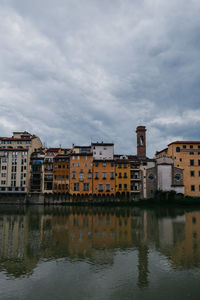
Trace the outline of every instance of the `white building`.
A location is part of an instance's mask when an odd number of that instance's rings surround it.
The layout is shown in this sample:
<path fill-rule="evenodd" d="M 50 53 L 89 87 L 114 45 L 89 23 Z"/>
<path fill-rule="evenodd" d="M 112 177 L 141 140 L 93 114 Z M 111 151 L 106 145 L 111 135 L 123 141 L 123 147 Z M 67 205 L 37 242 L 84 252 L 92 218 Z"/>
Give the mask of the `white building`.
<path fill-rule="evenodd" d="M 91 146 L 91 152 L 92 150 L 94 160 L 113 160 L 114 156 L 114 144 L 112 143 L 100 143 L 96 142 L 98 143 L 92 143 Z"/>
<path fill-rule="evenodd" d="M 14 132 L 12 137 L 0 137 L 0 192 L 27 192 L 30 180 L 30 155 L 34 150 L 42 147 L 42 143 L 38 137 L 27 132 Z"/>

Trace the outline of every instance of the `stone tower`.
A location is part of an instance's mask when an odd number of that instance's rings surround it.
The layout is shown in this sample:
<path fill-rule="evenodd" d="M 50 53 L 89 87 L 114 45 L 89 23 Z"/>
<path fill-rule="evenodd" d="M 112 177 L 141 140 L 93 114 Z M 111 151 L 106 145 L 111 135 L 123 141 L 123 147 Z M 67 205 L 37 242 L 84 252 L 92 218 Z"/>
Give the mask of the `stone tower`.
<path fill-rule="evenodd" d="M 137 136 L 137 154 L 138 158 L 145 158 L 146 156 L 146 127 L 144 126 L 138 126 L 136 130 Z"/>

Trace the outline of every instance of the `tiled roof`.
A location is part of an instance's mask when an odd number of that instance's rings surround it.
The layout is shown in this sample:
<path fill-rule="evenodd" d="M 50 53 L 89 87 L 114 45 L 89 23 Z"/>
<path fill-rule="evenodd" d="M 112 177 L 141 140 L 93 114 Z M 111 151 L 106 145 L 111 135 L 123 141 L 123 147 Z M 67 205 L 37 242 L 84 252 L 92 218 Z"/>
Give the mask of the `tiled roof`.
<path fill-rule="evenodd" d="M 169 144 L 168 145 L 168 146 L 174 144 L 200 144 L 200 141 L 175 141 Z"/>

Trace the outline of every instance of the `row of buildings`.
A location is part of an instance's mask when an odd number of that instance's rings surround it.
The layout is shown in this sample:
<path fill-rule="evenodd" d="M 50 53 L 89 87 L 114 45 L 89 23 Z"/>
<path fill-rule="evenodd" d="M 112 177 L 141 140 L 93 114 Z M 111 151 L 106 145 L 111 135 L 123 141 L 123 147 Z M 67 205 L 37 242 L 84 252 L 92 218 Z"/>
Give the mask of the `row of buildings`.
<path fill-rule="evenodd" d="M 137 138 L 137 155 L 118 155 L 114 153 L 114 143 L 92 143 L 87 146 L 82 146 L 72 145 L 72 148 L 45 148 L 38 137 L 27 132 L 14 132 L 12 137 L 0 137 L 0 193 L 6 194 L 11 193 L 50 194 L 88 195 L 116 196 L 128 196 L 132 199 L 147 198 L 152 198 L 157 190 L 169 191 L 173 190 L 186 195 L 196 196 L 200 196 L 200 142 L 192 142 L 186 141 L 174 142 L 168 145 L 164 150 L 157 152 L 154 158 L 148 158 L 146 155 L 146 130 L 145 126 L 138 126 L 136 130 Z"/>

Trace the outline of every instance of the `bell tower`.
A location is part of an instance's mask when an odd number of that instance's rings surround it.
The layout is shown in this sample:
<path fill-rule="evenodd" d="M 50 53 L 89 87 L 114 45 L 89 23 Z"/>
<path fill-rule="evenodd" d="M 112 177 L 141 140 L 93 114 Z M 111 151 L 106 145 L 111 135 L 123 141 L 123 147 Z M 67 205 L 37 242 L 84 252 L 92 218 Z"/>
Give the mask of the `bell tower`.
<path fill-rule="evenodd" d="M 137 156 L 140 158 L 145 158 L 146 156 L 146 127 L 144 126 L 139 126 L 136 128 L 137 138 Z"/>

